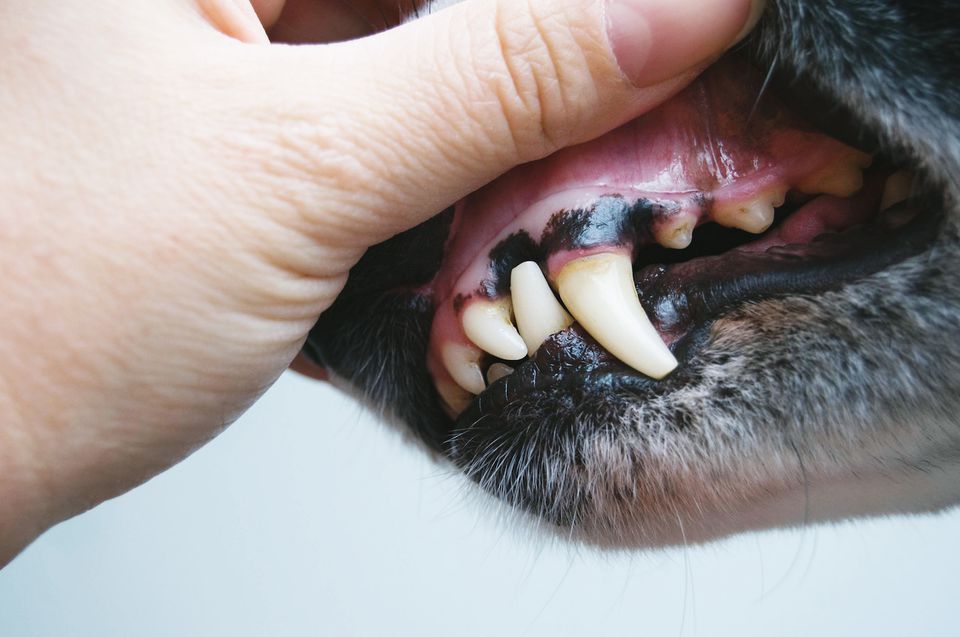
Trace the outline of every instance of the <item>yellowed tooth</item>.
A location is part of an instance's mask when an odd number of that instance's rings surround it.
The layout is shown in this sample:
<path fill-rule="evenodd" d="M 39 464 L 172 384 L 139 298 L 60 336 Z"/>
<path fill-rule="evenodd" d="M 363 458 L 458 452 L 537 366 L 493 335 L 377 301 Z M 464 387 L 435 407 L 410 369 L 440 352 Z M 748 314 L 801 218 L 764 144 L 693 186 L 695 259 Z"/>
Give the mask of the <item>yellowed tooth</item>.
<path fill-rule="evenodd" d="M 853 166 L 838 169 L 834 171 L 818 174 L 805 179 L 797 184 L 797 190 L 807 194 L 823 194 L 841 197 L 849 197 L 858 192 L 863 186 L 863 175 L 860 168 Z"/>
<path fill-rule="evenodd" d="M 533 354 L 549 336 L 565 329 L 573 323 L 573 319 L 564 309 L 555 297 L 538 264 L 529 260 L 517 266 L 511 271 L 511 293 L 514 312 L 519 332 L 525 343 L 529 354 Z"/>
<path fill-rule="evenodd" d="M 560 295 L 570 312 L 588 333 L 612 354 L 636 370 L 653 378 L 661 379 L 677 367 L 676 360 L 646 316 L 635 291 L 630 257 L 624 254 L 602 253 L 573 260 L 563 267 L 556 278 Z"/>
<path fill-rule="evenodd" d="M 808 175 L 795 184 L 796 189 L 807 194 L 824 194 L 848 198 L 863 188 L 863 169 L 869 166 L 872 162 L 872 156 L 852 149 L 846 157 L 834 164 Z"/>
<path fill-rule="evenodd" d="M 482 349 L 496 357 L 507 360 L 520 360 L 527 356 L 527 346 L 511 320 L 512 310 L 510 297 L 489 301 L 485 300 L 471 302 L 463 312 L 462 323 L 464 331 L 469 340 Z"/>
<path fill-rule="evenodd" d="M 775 213 L 775 206 L 783 204 L 783 196 L 778 194 L 774 196 L 767 195 L 751 201 L 740 203 L 727 203 L 714 205 L 711 218 L 722 226 L 740 229 L 755 234 L 764 233 L 773 224 Z"/>
<path fill-rule="evenodd" d="M 439 396 L 440 396 L 444 410 L 450 418 L 455 418 L 465 410 L 473 399 L 473 395 L 468 392 L 455 383 L 449 382 L 445 380 L 437 380 L 435 384 Z"/>
<path fill-rule="evenodd" d="M 657 223 L 654 228 L 654 237 L 659 244 L 665 247 L 678 250 L 687 248 L 692 243 L 693 233 L 698 219 L 692 215 L 681 214 L 672 216 Z"/>
<path fill-rule="evenodd" d="M 452 378 L 460 387 L 472 394 L 480 394 L 486 386 L 479 363 L 483 355 L 480 350 L 471 346 L 457 343 L 448 343 L 442 349 L 441 356 L 445 367 Z"/>
<path fill-rule="evenodd" d="M 884 211 L 908 199 L 912 194 L 915 176 L 912 172 L 906 171 L 898 171 L 888 177 L 885 183 L 884 190 L 881 198 L 880 211 Z"/>
<path fill-rule="evenodd" d="M 497 381 L 513 373 L 515 370 L 511 367 L 502 363 L 497 362 L 492 364 L 487 371 L 486 375 L 488 384 L 492 384 Z"/>

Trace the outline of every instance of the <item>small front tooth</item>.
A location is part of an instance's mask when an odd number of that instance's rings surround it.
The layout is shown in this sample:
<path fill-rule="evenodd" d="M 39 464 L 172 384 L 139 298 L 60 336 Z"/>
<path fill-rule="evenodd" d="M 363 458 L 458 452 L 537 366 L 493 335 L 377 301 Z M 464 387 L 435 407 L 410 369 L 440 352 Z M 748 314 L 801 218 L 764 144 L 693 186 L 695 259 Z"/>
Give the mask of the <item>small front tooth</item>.
<path fill-rule="evenodd" d="M 573 319 L 564 309 L 555 297 L 538 264 L 529 260 L 517 266 L 511 271 L 511 292 L 514 312 L 521 337 L 526 344 L 528 352 L 532 355 L 548 337 L 565 329 L 573 323 Z"/>
<path fill-rule="evenodd" d="M 640 372 L 657 379 L 661 379 L 677 367 L 676 360 L 646 316 L 635 291 L 630 256 L 622 254 L 603 253 L 580 258 L 566 264 L 557 275 L 557 280 L 560 296 L 572 314 L 585 330 L 613 355 Z"/>
<path fill-rule="evenodd" d="M 738 204 L 728 203 L 721 205 L 717 205 L 712 214 L 712 219 L 721 225 L 727 227 L 740 229 L 755 234 L 764 233 L 773 224 L 775 213 L 775 205 L 782 205 L 782 198 L 779 204 L 767 196 L 759 199 Z"/>
<path fill-rule="evenodd" d="M 512 374 L 515 370 L 511 367 L 502 363 L 493 363 L 489 368 L 486 375 L 488 384 L 492 384 L 501 379 Z"/>
<path fill-rule="evenodd" d="M 482 351 L 473 347 L 456 343 L 447 343 L 442 350 L 442 359 L 446 369 L 454 381 L 463 389 L 473 394 L 480 394 L 486 386 L 479 363 L 482 357 Z"/>
<path fill-rule="evenodd" d="M 670 217 L 655 225 L 653 234 L 657 242 L 664 247 L 681 250 L 687 248 L 692 242 L 693 234 L 697 221 L 696 216 L 680 214 Z"/>
<path fill-rule="evenodd" d="M 502 298 L 492 301 L 476 301 L 469 304 L 463 314 L 462 320 L 464 332 L 471 342 L 495 357 L 507 360 L 520 360 L 527 356 L 527 346 L 511 320 L 511 298 Z"/>
<path fill-rule="evenodd" d="M 887 178 L 881 199 L 880 210 L 882 212 L 908 199 L 912 195 L 914 180 L 914 174 L 907 171 L 898 171 Z"/>
<path fill-rule="evenodd" d="M 473 395 L 466 391 L 455 383 L 444 380 L 436 380 L 436 386 L 437 392 L 441 399 L 444 410 L 451 418 L 455 418 L 467 408 L 473 399 Z"/>

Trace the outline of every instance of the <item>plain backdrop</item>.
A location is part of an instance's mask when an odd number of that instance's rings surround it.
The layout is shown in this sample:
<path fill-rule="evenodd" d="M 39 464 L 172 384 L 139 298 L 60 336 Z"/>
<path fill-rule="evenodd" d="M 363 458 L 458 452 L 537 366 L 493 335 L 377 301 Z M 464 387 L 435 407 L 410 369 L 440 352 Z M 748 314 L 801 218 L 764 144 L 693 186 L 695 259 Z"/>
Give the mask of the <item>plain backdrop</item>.
<path fill-rule="evenodd" d="M 705 546 L 615 556 L 544 541 L 518 531 L 447 467 L 436 464 L 336 390 L 289 374 L 235 426 L 185 462 L 130 493 L 51 530 L 0 573 L 0 636 L 41 636 L 381 636 L 620 635 L 715 636 L 954 636 L 960 634 L 958 574 L 960 570 L 960 513 L 868 521 L 746 535 Z"/>

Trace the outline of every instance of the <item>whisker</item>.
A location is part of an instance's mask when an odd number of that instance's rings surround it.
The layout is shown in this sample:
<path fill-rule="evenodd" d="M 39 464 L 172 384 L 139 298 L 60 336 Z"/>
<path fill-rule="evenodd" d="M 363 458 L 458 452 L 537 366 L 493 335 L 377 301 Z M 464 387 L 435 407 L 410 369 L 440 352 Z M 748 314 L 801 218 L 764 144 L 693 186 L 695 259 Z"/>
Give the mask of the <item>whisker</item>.
<path fill-rule="evenodd" d="M 755 115 L 761 101 L 768 89 L 771 82 L 777 66 L 779 58 L 779 51 L 774 55 L 762 85 L 748 115 L 747 120 L 748 124 L 752 123 L 753 118 Z"/>

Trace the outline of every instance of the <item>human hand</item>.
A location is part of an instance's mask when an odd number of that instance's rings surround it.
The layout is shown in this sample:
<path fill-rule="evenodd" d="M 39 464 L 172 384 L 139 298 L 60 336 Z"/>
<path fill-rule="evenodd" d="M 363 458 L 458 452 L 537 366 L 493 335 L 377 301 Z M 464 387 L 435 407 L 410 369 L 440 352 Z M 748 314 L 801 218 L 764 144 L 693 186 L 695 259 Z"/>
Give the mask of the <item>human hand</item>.
<path fill-rule="evenodd" d="M 608 0 L 605 25 L 603 0 L 473 0 L 374 37 L 334 45 L 272 46 L 248 0 L 42 0 L 0 9 L 0 125 L 6 133 L 0 152 L 0 269 L 3 273 L 0 352 L 0 565 L 50 525 L 131 488 L 184 457 L 233 421 L 288 367 L 318 316 L 337 297 L 349 270 L 366 248 L 428 218 L 511 167 L 600 135 L 656 105 L 688 82 L 703 65 L 731 44 L 756 17 L 749 0 Z M 343 13 L 316 37 L 335 38 L 358 27 Z M 263 0 L 255 6 L 268 26 L 281 14 L 283 0 Z M 317 0 L 310 6 L 321 16 L 339 3 Z"/>

